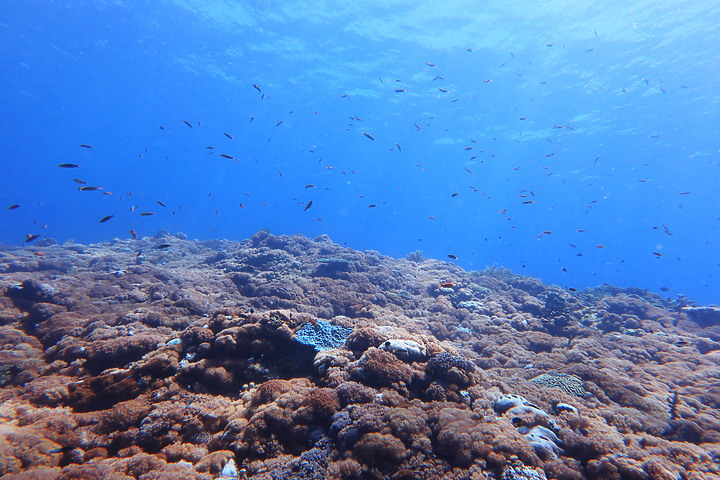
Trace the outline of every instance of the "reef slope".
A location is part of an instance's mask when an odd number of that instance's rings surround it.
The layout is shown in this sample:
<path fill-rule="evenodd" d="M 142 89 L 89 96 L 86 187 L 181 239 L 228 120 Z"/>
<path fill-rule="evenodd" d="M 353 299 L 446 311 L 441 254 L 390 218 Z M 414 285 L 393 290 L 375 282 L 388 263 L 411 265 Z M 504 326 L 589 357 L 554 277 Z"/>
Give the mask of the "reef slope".
<path fill-rule="evenodd" d="M 417 252 L 402 260 L 341 247 L 326 237 L 274 236 L 261 231 L 247 241 L 188 241 L 182 234 L 90 245 L 45 243 L 33 248 L 2 247 L 0 260 L 0 475 L 7 479 L 316 479 L 708 479 L 720 476 L 720 308 L 695 306 L 683 299 L 671 301 L 643 291 L 604 286 L 575 293 L 497 268 L 470 273 L 450 263 L 424 258 Z"/>

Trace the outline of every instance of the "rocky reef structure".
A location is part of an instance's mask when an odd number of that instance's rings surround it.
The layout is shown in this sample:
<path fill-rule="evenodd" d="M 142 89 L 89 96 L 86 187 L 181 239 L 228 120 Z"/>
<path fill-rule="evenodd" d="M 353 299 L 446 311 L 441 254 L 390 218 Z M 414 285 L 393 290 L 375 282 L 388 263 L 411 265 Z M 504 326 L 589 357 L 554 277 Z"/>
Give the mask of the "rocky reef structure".
<path fill-rule="evenodd" d="M 5 479 L 92 479 L 129 480 L 218 479 L 439 479 L 720 479 L 720 329 L 714 307 L 704 309 L 683 299 L 672 301 L 643 291 L 608 286 L 573 292 L 498 268 L 474 273 L 415 253 L 407 260 L 343 248 L 326 237 L 278 236 L 260 232 L 247 241 L 193 241 L 169 235 L 91 245 L 72 244 L 0 249 L 0 476 Z"/>

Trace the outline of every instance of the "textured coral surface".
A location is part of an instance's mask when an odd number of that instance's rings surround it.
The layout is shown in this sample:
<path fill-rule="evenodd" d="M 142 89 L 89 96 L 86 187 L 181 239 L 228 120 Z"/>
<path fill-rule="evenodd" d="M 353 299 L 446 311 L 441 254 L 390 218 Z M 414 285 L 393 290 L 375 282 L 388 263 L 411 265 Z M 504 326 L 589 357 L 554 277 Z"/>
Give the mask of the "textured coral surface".
<path fill-rule="evenodd" d="M 69 244 L 0 249 L 0 476 L 5 479 L 317 479 L 720 479 L 720 320 L 685 299 L 668 300 L 643 291 L 608 286 L 573 292 L 498 268 L 469 273 L 452 264 L 415 255 L 400 259 L 342 248 L 326 237 L 278 236 L 261 231 L 248 241 L 188 241 L 180 234 L 92 245 Z"/>

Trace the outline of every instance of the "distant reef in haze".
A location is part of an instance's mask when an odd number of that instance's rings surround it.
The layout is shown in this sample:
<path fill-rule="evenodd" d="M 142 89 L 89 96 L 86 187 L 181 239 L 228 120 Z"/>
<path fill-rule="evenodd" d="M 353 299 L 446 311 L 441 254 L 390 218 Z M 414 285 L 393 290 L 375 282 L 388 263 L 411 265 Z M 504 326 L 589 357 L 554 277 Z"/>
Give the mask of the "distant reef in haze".
<path fill-rule="evenodd" d="M 577 293 L 499 268 L 468 272 L 449 262 L 425 258 L 417 251 L 402 260 L 341 247 L 326 237 L 276 236 L 262 230 L 246 241 L 194 241 L 170 234 L 90 245 L 44 242 L 0 249 L 0 475 L 4 479 L 208 480 L 213 479 L 401 480 L 448 479 L 542 480 L 611 479 L 711 479 L 720 476 L 720 307 L 695 305 L 682 298 L 670 300 L 649 292 L 604 285 Z"/>

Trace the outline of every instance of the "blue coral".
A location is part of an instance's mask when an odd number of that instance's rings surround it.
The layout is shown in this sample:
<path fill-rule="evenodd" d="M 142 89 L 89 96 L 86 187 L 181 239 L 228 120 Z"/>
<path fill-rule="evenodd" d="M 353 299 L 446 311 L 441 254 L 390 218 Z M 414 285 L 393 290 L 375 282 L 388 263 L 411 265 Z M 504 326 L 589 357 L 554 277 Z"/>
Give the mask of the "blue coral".
<path fill-rule="evenodd" d="M 510 421 L 527 440 L 536 455 L 543 459 L 551 458 L 562 453 L 563 443 L 558 437 L 554 430 L 558 430 L 557 424 L 550 418 L 548 414 L 519 395 L 504 395 L 495 400 L 493 407 L 496 412 L 508 416 L 516 416 Z M 522 425 L 518 417 L 529 414 L 537 418 L 544 417 L 550 428 L 537 424 L 531 425 Z"/>
<path fill-rule="evenodd" d="M 315 324 L 311 323 L 307 323 L 298 330 L 295 335 L 295 340 L 303 344 L 308 345 L 319 351 L 342 347 L 352 331 L 352 328 L 347 328 L 324 321 L 316 321 Z"/>

